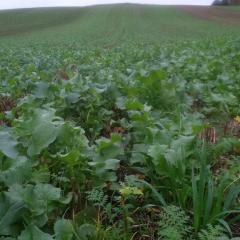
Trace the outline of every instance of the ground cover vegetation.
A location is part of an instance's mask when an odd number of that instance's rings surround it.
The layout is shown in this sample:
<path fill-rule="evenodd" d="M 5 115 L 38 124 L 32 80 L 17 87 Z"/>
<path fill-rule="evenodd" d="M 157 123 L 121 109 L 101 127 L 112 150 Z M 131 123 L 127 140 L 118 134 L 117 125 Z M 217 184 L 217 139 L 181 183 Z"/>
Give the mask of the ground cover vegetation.
<path fill-rule="evenodd" d="M 240 174 L 240 111 L 239 107 L 240 91 L 240 48 L 239 29 L 237 25 L 201 19 L 176 8 L 126 5 L 80 9 L 40 10 L 24 10 L 16 16 L 18 27 L 10 21 L 10 32 L 0 29 L 0 125 L 0 240 L 131 240 L 138 239 L 193 240 L 239 239 L 240 233 Z M 0 12 L 0 18 L 5 19 L 15 12 Z M 36 16 L 37 25 L 32 26 L 28 20 Z M 63 12 L 68 22 L 60 21 Z M 49 26 L 48 18 L 53 25 Z"/>

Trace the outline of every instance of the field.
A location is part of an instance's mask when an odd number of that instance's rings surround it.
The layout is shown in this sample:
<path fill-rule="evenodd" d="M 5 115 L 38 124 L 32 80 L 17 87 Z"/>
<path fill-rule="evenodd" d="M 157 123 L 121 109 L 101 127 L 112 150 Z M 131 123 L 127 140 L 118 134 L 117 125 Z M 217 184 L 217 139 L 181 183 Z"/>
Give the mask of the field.
<path fill-rule="evenodd" d="M 227 240 L 240 238 L 240 164 L 240 107 L 240 8 L 228 7 L 179 7 L 122 4 L 77 8 L 47 8 L 0 11 L 0 240 L 191 240 Z"/>

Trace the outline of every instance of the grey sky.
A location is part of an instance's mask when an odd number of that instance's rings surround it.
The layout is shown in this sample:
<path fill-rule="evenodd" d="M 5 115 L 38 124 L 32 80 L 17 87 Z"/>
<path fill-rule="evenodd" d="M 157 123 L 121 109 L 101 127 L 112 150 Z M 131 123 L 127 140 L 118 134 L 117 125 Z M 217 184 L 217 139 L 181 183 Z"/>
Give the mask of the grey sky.
<path fill-rule="evenodd" d="M 170 5 L 174 4 L 179 5 L 183 4 L 190 5 L 209 5 L 214 1 L 212 0 L 121 0 L 69 0 L 0 0 L 0 9 L 22 8 L 37 7 L 58 6 L 83 6 L 97 4 L 119 3 L 124 2 L 138 3 L 153 4 L 163 4 Z"/>

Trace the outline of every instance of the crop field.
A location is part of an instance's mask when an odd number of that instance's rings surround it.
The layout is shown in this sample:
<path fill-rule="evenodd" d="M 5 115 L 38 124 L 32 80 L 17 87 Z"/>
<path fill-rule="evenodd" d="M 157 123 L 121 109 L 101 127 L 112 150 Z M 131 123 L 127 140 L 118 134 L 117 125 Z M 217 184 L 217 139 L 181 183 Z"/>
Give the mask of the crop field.
<path fill-rule="evenodd" d="M 7 240 L 221 240 L 240 239 L 240 62 L 240 8 L 228 7 L 178 7 L 120 4 L 78 8 L 47 8 L 0 11 L 0 240 Z"/>

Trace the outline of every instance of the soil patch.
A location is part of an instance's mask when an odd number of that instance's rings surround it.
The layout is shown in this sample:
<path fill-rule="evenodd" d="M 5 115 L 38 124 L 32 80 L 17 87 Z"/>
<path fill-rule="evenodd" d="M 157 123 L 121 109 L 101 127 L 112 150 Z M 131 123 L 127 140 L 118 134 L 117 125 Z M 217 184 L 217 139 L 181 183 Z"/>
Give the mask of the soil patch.
<path fill-rule="evenodd" d="M 179 8 L 184 11 L 192 15 L 206 20 L 215 21 L 226 24 L 240 24 L 240 12 L 230 10 L 223 7 L 216 7 L 210 6 L 212 7 L 198 6 L 180 6 Z"/>

